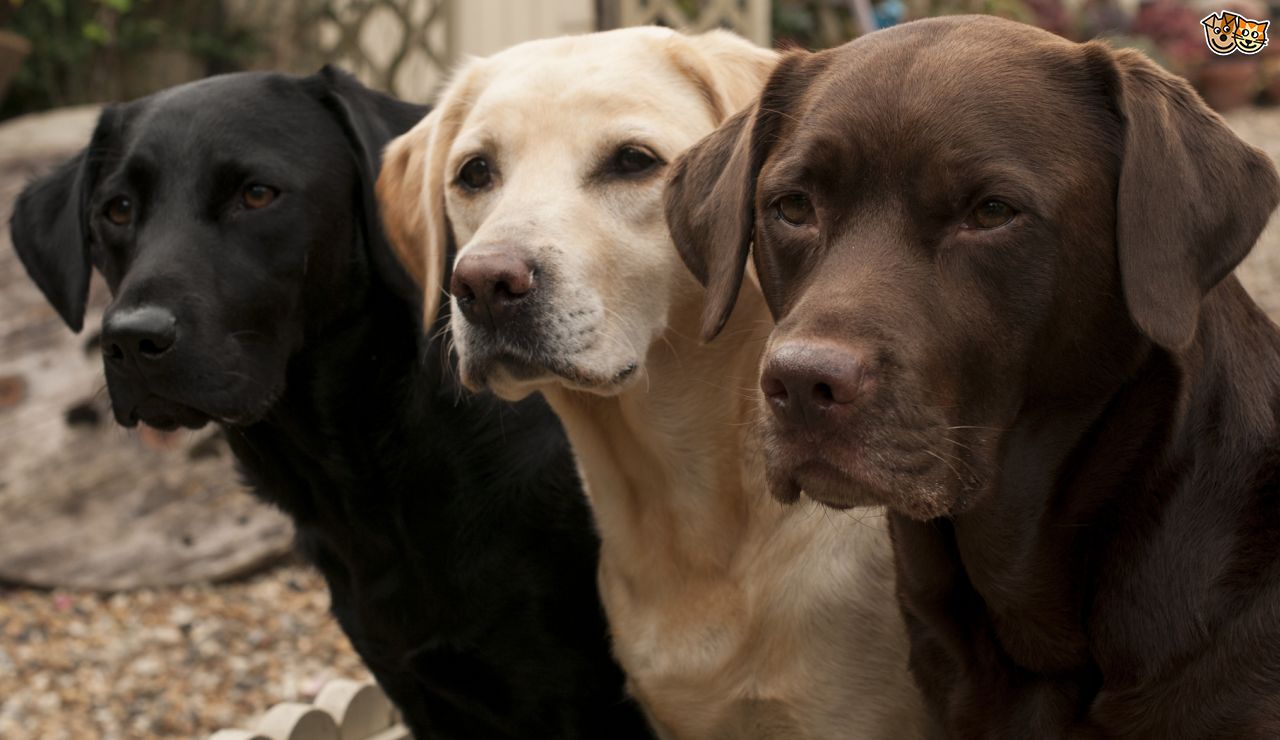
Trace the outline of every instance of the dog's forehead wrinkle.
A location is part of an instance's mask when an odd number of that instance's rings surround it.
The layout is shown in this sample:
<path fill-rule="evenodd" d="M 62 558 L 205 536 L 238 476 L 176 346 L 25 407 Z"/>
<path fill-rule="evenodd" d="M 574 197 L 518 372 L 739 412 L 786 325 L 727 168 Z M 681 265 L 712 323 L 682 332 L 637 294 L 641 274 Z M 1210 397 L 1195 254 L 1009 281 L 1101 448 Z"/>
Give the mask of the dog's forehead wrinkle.
<path fill-rule="evenodd" d="M 1044 106 L 1011 106 L 1007 103 L 1030 94 L 996 83 L 993 90 L 945 91 L 919 99 L 905 98 L 877 78 L 868 82 L 871 92 L 856 88 L 865 98 L 860 104 L 819 110 L 774 154 L 778 175 L 820 184 L 841 194 L 855 188 L 882 187 L 908 191 L 961 208 L 963 198 L 996 195 L 1019 199 L 1021 207 L 1040 207 L 1072 189 L 1088 168 L 1080 165 L 1099 158 L 1099 150 L 1088 142 L 1099 133 L 1092 115 L 1080 117 L 1077 125 L 1063 127 L 1061 123 L 1077 106 L 1070 106 L 1064 91 L 1062 115 L 1044 116 Z M 843 166 L 829 173 L 812 171 L 833 159 Z M 993 192 L 974 193 L 986 187 Z"/>
<path fill-rule="evenodd" d="M 715 123 L 707 116 L 690 116 L 687 111 L 701 100 L 699 93 L 686 83 L 680 71 L 646 39 L 635 39 L 633 34 L 620 37 L 621 44 L 591 52 L 594 44 L 585 48 L 573 43 L 550 43 L 561 52 L 556 55 L 524 55 L 520 46 L 486 59 L 486 67 L 493 73 L 476 91 L 462 128 L 463 134 L 480 123 L 505 135 L 526 128 L 535 136 L 573 135 L 620 125 L 617 121 L 640 121 L 649 132 L 661 132 L 673 129 L 692 137 L 688 143 L 706 133 L 705 129 Z M 560 126 L 567 110 L 590 121 L 571 127 Z"/>

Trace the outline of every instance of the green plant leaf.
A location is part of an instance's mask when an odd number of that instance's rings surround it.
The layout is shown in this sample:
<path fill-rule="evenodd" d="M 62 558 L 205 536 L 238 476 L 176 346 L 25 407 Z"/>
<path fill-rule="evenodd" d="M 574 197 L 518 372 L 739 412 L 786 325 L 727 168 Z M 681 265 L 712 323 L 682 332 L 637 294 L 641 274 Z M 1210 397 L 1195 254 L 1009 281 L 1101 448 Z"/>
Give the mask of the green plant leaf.
<path fill-rule="evenodd" d="M 86 40 L 98 45 L 105 46 L 109 41 L 109 34 L 107 30 L 101 23 L 91 20 L 83 24 L 81 31 L 82 35 Z"/>

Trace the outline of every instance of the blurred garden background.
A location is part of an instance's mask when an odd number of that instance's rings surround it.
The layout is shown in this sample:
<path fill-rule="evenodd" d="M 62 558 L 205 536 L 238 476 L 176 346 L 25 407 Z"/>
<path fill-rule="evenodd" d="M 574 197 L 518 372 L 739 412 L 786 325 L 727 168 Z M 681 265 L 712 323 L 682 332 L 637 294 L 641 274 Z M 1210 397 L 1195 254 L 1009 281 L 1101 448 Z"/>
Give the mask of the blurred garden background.
<path fill-rule="evenodd" d="M 408 98 L 427 99 L 452 61 L 465 54 L 485 54 L 529 38 L 648 23 L 687 28 L 730 27 L 760 43 L 816 49 L 836 45 L 867 32 L 915 18 L 954 13 L 988 13 L 1032 23 L 1073 39 L 1110 38 L 1115 44 L 1138 47 L 1195 83 L 1209 97 L 1225 106 L 1280 98 L 1280 51 L 1273 44 L 1256 57 L 1215 57 L 1205 46 L 1199 20 L 1208 12 L 1228 9 L 1256 19 L 1270 18 L 1278 5 L 1258 0 L 1211 2 L 1164 0 L 211 0 L 0 0 L 0 90 L 8 89 L 0 106 L 0 118 L 68 105 L 133 98 L 170 85 L 221 72 L 267 67 L 305 73 L 330 60 L 356 70 L 367 83 Z"/>
<path fill-rule="evenodd" d="M 220 431 L 121 430 L 110 419 L 95 332 L 108 296 L 95 281 L 84 333 L 72 335 L 26 277 L 10 246 L 7 229 L 0 230 L 0 739 L 205 737 L 220 727 L 242 724 L 275 702 L 312 699 L 327 679 L 367 675 L 327 612 L 328 598 L 319 576 L 290 557 L 290 523 L 242 491 Z M 1252 56 L 1217 57 L 1208 51 L 1200 18 L 1224 8 L 1258 20 L 1280 17 L 1280 6 L 1256 0 L 1181 2 L 1166 0 L 204 0 L 0 0 L 0 223 L 8 224 L 14 199 L 27 182 L 74 154 L 86 143 L 100 106 L 213 74 L 260 68 L 309 73 L 328 61 L 348 68 L 375 87 L 415 101 L 429 101 L 454 62 L 467 55 L 483 55 L 532 38 L 652 23 L 693 30 L 727 26 L 761 44 L 820 49 L 914 18 L 956 13 L 989 13 L 1032 23 L 1077 41 L 1100 37 L 1141 49 L 1193 83 L 1243 137 L 1280 158 L 1280 54 L 1280 43 Z M 1240 276 L 1271 315 L 1280 314 L 1280 231 L 1273 222 Z"/>

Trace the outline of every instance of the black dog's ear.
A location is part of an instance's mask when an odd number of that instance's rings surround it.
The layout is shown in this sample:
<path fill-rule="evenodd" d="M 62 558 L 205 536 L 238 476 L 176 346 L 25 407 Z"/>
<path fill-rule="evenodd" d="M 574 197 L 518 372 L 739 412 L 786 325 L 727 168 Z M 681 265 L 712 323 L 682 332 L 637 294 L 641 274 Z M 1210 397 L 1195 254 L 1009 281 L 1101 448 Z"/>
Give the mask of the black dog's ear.
<path fill-rule="evenodd" d="M 88 295 L 91 270 L 89 245 L 88 204 L 101 158 L 94 155 L 112 128 L 112 109 L 108 108 L 102 113 L 89 146 L 50 174 L 31 183 L 21 193 L 16 201 L 10 227 L 14 247 L 27 272 L 66 324 L 75 332 L 82 330 Z"/>
<path fill-rule="evenodd" d="M 1280 182 L 1271 159 L 1236 136 L 1219 115 L 1209 109 L 1186 81 L 1169 74 L 1136 51 L 1113 51 L 1097 42 L 1086 49 L 1096 63 L 1105 64 L 1111 94 L 1124 126 L 1123 153 L 1117 193 L 1117 246 L 1121 280 L 1128 309 L 1137 327 L 1159 346 L 1176 351 L 1184 348 L 1194 339 L 1202 299 L 1248 255 L 1280 198 Z"/>
<path fill-rule="evenodd" d="M 420 292 L 414 280 L 406 273 L 393 253 L 385 235 L 377 204 L 375 192 L 383 151 L 388 143 L 411 128 L 430 112 L 430 107 L 407 103 L 366 87 L 350 74 L 327 64 L 318 73 L 303 81 L 304 86 L 317 90 L 318 98 L 333 114 L 343 128 L 352 147 L 361 180 L 360 196 L 364 237 L 379 276 L 396 294 L 419 301 Z"/>
<path fill-rule="evenodd" d="M 798 51 L 783 58 L 769 78 L 757 103 L 729 118 L 722 126 L 679 157 L 674 165 L 665 192 L 665 212 L 671 236 L 686 266 L 707 290 L 701 328 L 702 339 L 709 341 L 719 334 L 732 313 L 744 275 L 753 237 L 757 178 L 784 118 L 783 111 L 793 103 L 797 90 L 805 86 L 801 70 L 814 55 Z"/>

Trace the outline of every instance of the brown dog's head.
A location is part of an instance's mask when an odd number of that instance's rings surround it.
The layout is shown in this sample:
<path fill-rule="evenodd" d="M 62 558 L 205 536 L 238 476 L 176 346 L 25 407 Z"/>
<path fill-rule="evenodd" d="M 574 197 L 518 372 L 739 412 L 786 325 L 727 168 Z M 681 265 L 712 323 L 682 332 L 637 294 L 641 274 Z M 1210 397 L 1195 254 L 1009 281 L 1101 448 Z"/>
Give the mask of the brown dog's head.
<path fill-rule="evenodd" d="M 757 106 L 731 119 L 677 162 L 667 194 L 668 221 L 688 267 L 710 290 L 703 334 L 713 338 L 731 308 L 752 246 L 760 283 L 777 322 L 761 371 L 770 487 L 783 501 L 807 494 L 836 507 L 879 502 L 920 520 L 960 512 L 992 488 L 999 473 L 998 455 L 1016 421 L 1028 425 L 1111 392 L 1152 345 L 1177 354 L 1194 340 L 1202 300 L 1247 254 L 1280 196 L 1275 169 L 1263 154 L 1239 140 L 1187 85 L 1137 54 L 1095 43 L 1078 45 L 1026 26 L 990 18 L 957 17 L 907 24 L 819 54 L 794 53 L 779 64 Z"/>

